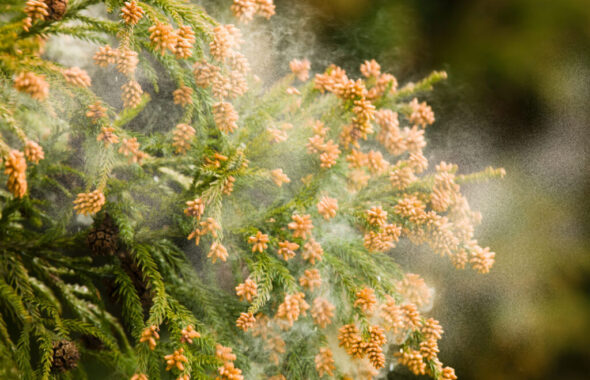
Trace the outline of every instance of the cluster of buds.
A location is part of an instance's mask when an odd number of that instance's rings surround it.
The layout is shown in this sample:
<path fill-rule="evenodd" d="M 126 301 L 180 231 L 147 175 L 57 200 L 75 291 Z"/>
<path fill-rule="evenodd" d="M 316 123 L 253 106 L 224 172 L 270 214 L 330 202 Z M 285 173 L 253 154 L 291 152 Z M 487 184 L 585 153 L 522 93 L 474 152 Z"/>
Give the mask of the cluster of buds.
<path fill-rule="evenodd" d="M 410 102 L 409 107 L 411 111 L 408 119 L 412 125 L 425 127 L 434 123 L 435 119 L 434 114 L 430 106 L 428 106 L 426 102 L 419 103 L 417 98 L 415 98 Z"/>
<path fill-rule="evenodd" d="M 365 212 L 367 223 L 374 229 L 365 233 L 364 238 L 364 245 L 367 250 L 374 252 L 384 252 L 394 247 L 396 242 L 399 241 L 402 231 L 401 227 L 395 224 L 387 224 L 387 217 L 388 213 L 379 206 L 374 206 Z"/>
<path fill-rule="evenodd" d="M 220 102 L 213 105 L 213 114 L 215 123 L 220 131 L 227 134 L 232 133 L 238 128 L 237 123 L 239 117 L 232 104 L 227 102 Z"/>
<path fill-rule="evenodd" d="M 105 203 L 106 199 L 100 188 L 89 193 L 79 193 L 73 203 L 75 204 L 74 208 L 78 214 L 89 215 L 94 214 L 100 211 Z"/>
<path fill-rule="evenodd" d="M 288 176 L 284 173 L 282 169 L 278 168 L 270 171 L 271 178 L 272 180 L 277 186 L 282 187 L 282 184 L 291 182 Z"/>
<path fill-rule="evenodd" d="M 161 55 L 164 55 L 167 50 L 174 51 L 177 41 L 178 37 L 173 28 L 171 24 L 157 22 L 156 24 L 151 26 L 148 30 L 150 34 L 149 38 L 154 49 L 154 50 L 159 51 Z"/>
<path fill-rule="evenodd" d="M 139 6 L 135 0 L 130 0 L 132 1 L 125 2 L 123 7 L 121 9 L 121 16 L 127 25 L 136 25 L 143 16 L 144 12 L 142 8 Z"/>
<path fill-rule="evenodd" d="M 288 135 L 285 129 L 281 128 L 277 128 L 269 127 L 267 130 L 271 137 L 270 141 L 276 143 L 287 141 Z"/>
<path fill-rule="evenodd" d="M 192 98 L 193 92 L 192 88 L 191 88 L 187 86 L 183 85 L 173 92 L 173 96 L 174 104 L 176 104 L 180 105 L 184 107 L 193 103 L 193 99 Z"/>
<path fill-rule="evenodd" d="M 94 56 L 94 62 L 101 67 L 106 67 L 112 64 L 116 64 L 117 70 L 131 79 L 132 79 L 130 83 L 135 83 L 132 87 L 140 87 L 133 79 L 133 76 L 139 62 L 138 53 L 125 46 L 120 49 L 113 49 L 108 45 L 100 47 Z"/>
<path fill-rule="evenodd" d="M 273 0 L 234 0 L 231 9 L 232 12 L 236 18 L 243 22 L 248 22 L 252 20 L 255 15 L 259 15 L 268 19 L 275 14 L 275 6 Z"/>
<path fill-rule="evenodd" d="M 393 155 L 398 156 L 402 154 L 406 151 L 406 146 L 404 138 L 399 127 L 399 122 L 398 113 L 387 109 L 381 109 L 375 113 L 375 121 L 380 128 L 377 136 L 377 140 L 387 151 Z"/>
<path fill-rule="evenodd" d="M 437 355 L 439 351 L 437 341 L 441 338 L 443 331 L 437 320 L 430 318 L 422 323 L 420 330 L 423 336 L 423 340 L 416 345 L 409 345 L 395 354 L 399 364 L 406 366 L 411 372 L 417 375 L 422 375 L 426 374 L 432 376 L 438 373 L 441 380 L 457 380 L 454 369 L 450 367 L 444 367 Z"/>
<path fill-rule="evenodd" d="M 234 99 L 245 94 L 248 89 L 246 78 L 243 74 L 237 71 L 231 71 L 228 76 L 216 69 L 216 73 L 211 82 L 213 96 L 217 99 L 223 100 L 224 98 Z"/>
<path fill-rule="evenodd" d="M 431 299 L 431 293 L 424 280 L 419 275 L 411 273 L 406 273 L 402 279 L 396 283 L 396 289 L 401 296 L 406 300 L 420 307 L 427 305 Z"/>
<path fill-rule="evenodd" d="M 129 156 L 129 161 L 135 163 L 141 164 L 144 159 L 148 157 L 147 153 L 144 152 L 139 149 L 139 143 L 135 137 L 133 138 L 127 138 L 123 139 L 120 146 L 118 151 L 125 156 Z"/>
<path fill-rule="evenodd" d="M 184 211 L 185 215 L 200 219 L 202 215 L 203 215 L 205 210 L 205 206 L 203 201 L 201 198 L 197 198 L 191 201 L 187 201 L 186 204 L 187 206 Z"/>
<path fill-rule="evenodd" d="M 331 324 L 334 313 L 335 308 L 328 300 L 321 298 L 315 298 L 311 310 L 311 314 L 315 324 L 324 329 L 327 325 Z"/>
<path fill-rule="evenodd" d="M 185 59 L 190 58 L 193 54 L 193 46 L 196 41 L 195 34 L 191 27 L 187 25 L 181 25 L 176 33 L 176 43 L 173 50 L 176 58 L 181 59 Z"/>
<path fill-rule="evenodd" d="M 138 54 L 137 52 L 127 48 L 117 49 L 117 54 L 115 60 L 117 70 L 126 76 L 130 77 L 134 74 L 138 64 L 139 63 Z"/>
<path fill-rule="evenodd" d="M 49 17 L 49 8 L 46 2 L 42 0 L 27 0 L 24 11 L 27 16 L 24 20 L 23 30 L 28 31 L 34 22 L 38 20 L 43 21 Z"/>
<path fill-rule="evenodd" d="M 395 77 L 387 73 L 381 73 L 381 66 L 374 60 L 366 61 L 360 66 L 360 70 L 363 76 L 373 83 L 373 87 L 367 89 L 366 99 L 374 100 L 380 98 L 386 93 L 388 89 L 392 92 L 395 92 L 397 88 L 397 81 Z"/>
<path fill-rule="evenodd" d="M 230 195 L 233 191 L 234 186 L 236 178 L 235 177 L 230 175 L 231 176 L 226 177 L 223 188 L 222 192 L 226 195 Z"/>
<path fill-rule="evenodd" d="M 317 208 L 320 215 L 322 215 L 325 220 L 329 220 L 335 216 L 338 209 L 338 200 L 327 196 L 323 196 L 317 205 Z"/>
<path fill-rule="evenodd" d="M 331 350 L 327 347 L 323 347 L 315 357 L 315 364 L 319 377 L 321 377 L 325 374 L 329 376 L 333 376 L 333 372 L 335 369 L 333 354 Z"/>
<path fill-rule="evenodd" d="M 95 53 L 93 58 L 96 65 L 105 68 L 109 65 L 115 63 L 118 52 L 117 50 L 110 47 L 110 45 L 105 45 L 100 47 L 96 53 Z"/>
<path fill-rule="evenodd" d="M 184 354 L 184 348 L 180 348 L 176 350 L 171 354 L 163 356 L 166 362 L 166 370 L 168 371 L 172 369 L 172 368 L 176 368 L 180 371 L 184 371 L 185 367 L 184 366 L 185 363 L 188 363 L 188 358 Z"/>
<path fill-rule="evenodd" d="M 253 315 L 252 313 L 241 313 L 239 317 L 236 321 L 236 326 L 242 330 L 246 332 L 247 331 L 255 325 L 256 319 Z"/>
<path fill-rule="evenodd" d="M 315 240 L 312 238 L 304 244 L 302 255 L 304 260 L 308 261 L 311 265 L 315 265 L 315 263 L 321 261 L 323 257 L 324 251 L 320 243 Z"/>
<path fill-rule="evenodd" d="M 366 211 L 367 222 L 371 225 L 373 226 L 377 226 L 379 227 L 385 225 L 387 222 L 387 217 L 388 213 L 381 208 L 381 206 L 375 206 L 370 209 Z"/>
<path fill-rule="evenodd" d="M 217 61 L 222 62 L 229 58 L 242 43 L 241 32 L 233 24 L 228 24 L 226 25 L 220 25 L 214 28 L 213 33 L 213 39 L 210 43 L 210 53 Z"/>
<path fill-rule="evenodd" d="M 131 80 L 125 84 L 121 87 L 122 91 L 121 97 L 123 102 L 124 108 L 134 108 L 138 106 L 141 102 L 141 98 L 143 93 L 142 89 L 138 82 L 134 80 Z"/>
<path fill-rule="evenodd" d="M 201 87 L 207 88 L 211 85 L 213 81 L 216 77 L 220 68 L 205 61 L 197 61 L 193 66 L 193 72 L 196 84 Z"/>
<path fill-rule="evenodd" d="M 346 160 L 348 163 L 349 168 L 354 169 L 349 172 L 349 180 L 354 184 L 353 188 L 357 190 L 361 189 L 366 186 L 371 176 L 380 176 L 388 171 L 390 167 L 389 161 L 385 160 L 381 152 L 373 150 L 370 150 L 367 154 L 355 149 L 352 149 L 350 153 L 346 156 Z"/>
<path fill-rule="evenodd" d="M 358 358 L 362 357 L 364 353 L 364 345 L 357 326 L 354 324 L 348 324 L 342 326 L 338 331 L 339 347 L 343 347 L 347 352 L 351 356 Z"/>
<path fill-rule="evenodd" d="M 310 307 L 304 299 L 306 294 L 300 292 L 299 293 L 291 294 L 285 296 L 284 302 L 279 305 L 276 316 L 279 319 L 286 321 L 288 325 L 292 327 L 294 322 L 297 321 L 300 315 L 305 315 L 308 308 Z"/>
<path fill-rule="evenodd" d="M 62 71 L 64 78 L 68 83 L 81 87 L 85 88 L 91 86 L 91 79 L 87 72 L 83 70 L 78 67 L 71 67 Z"/>
<path fill-rule="evenodd" d="M 375 78 L 379 76 L 381 73 L 381 68 L 378 62 L 377 62 L 373 59 L 370 61 L 365 61 L 360 67 L 361 74 L 367 78 L 371 78 L 371 77 Z"/>
<path fill-rule="evenodd" d="M 157 340 L 160 338 L 158 332 L 159 328 L 155 325 L 153 325 L 146 328 L 142 331 L 140 339 L 140 343 L 142 343 L 147 342 L 149 347 L 152 351 L 154 350 L 157 344 Z"/>
<path fill-rule="evenodd" d="M 207 256 L 207 257 L 212 259 L 212 263 L 215 263 L 218 259 L 224 262 L 228 261 L 227 260 L 228 254 L 227 250 L 220 242 L 216 241 L 214 242 L 213 242 L 210 248 L 209 252 Z"/>
<path fill-rule="evenodd" d="M 191 234 L 187 238 L 188 240 L 195 239 L 195 245 L 199 245 L 201 237 L 209 233 L 215 238 L 217 238 L 217 231 L 221 229 L 220 224 L 213 218 L 208 217 L 205 221 L 201 221 L 199 224 L 201 228 L 195 228 Z M 222 257 L 217 257 L 220 258 Z"/>
<path fill-rule="evenodd" d="M 25 156 L 27 160 L 35 164 L 38 164 L 40 160 L 44 159 L 44 152 L 42 147 L 34 141 L 28 139 L 25 144 L 24 151 Z"/>
<path fill-rule="evenodd" d="M 309 60 L 305 59 L 301 60 L 297 59 L 293 59 L 289 64 L 289 66 L 294 75 L 301 81 L 307 81 L 309 78 L 309 71 L 311 66 Z"/>
<path fill-rule="evenodd" d="M 495 261 L 495 253 L 490 251 L 490 247 L 483 248 L 477 245 L 471 251 L 470 263 L 473 269 L 474 269 L 480 273 L 484 274 L 489 272 Z"/>
<path fill-rule="evenodd" d="M 217 343 L 216 348 L 216 358 L 223 362 L 232 362 L 236 360 L 236 355 L 232 353 L 232 349 L 231 347 L 227 347 Z"/>
<path fill-rule="evenodd" d="M 379 326 L 375 325 L 369 328 L 370 334 L 370 338 L 366 346 L 366 353 L 368 358 L 372 365 L 376 369 L 382 369 L 385 365 L 385 357 L 382 346 L 386 344 L 386 339 L 384 329 Z"/>
<path fill-rule="evenodd" d="M 348 354 L 353 358 L 360 359 L 367 357 L 373 368 L 373 369 L 377 370 L 385 366 L 385 356 L 383 352 L 383 347 L 386 343 L 385 330 L 378 325 L 370 326 L 369 330 L 370 334 L 368 341 L 364 341 L 359 332 L 358 327 L 354 324 L 349 324 L 341 327 L 338 334 L 339 346 L 344 348 Z"/>
<path fill-rule="evenodd" d="M 88 111 L 86 112 L 86 116 L 91 119 L 93 123 L 98 123 L 99 120 L 107 116 L 107 108 L 103 106 L 102 102 L 98 101 L 97 101 L 88 106 Z"/>
<path fill-rule="evenodd" d="M 292 258 L 296 255 L 295 250 L 299 249 L 299 245 L 296 243 L 291 242 L 287 241 L 281 241 L 283 242 L 279 242 L 279 248 L 277 252 L 279 256 L 280 256 L 286 261 L 287 261 Z"/>
<path fill-rule="evenodd" d="M 417 180 L 417 178 L 414 173 L 414 169 L 409 166 L 405 166 L 397 165 L 390 171 L 389 178 L 393 188 L 397 190 L 405 190 L 413 183 Z"/>
<path fill-rule="evenodd" d="M 316 287 L 319 288 L 322 282 L 319 270 L 317 269 L 310 269 L 304 271 L 304 275 L 299 278 L 299 282 L 302 287 L 307 289 L 312 292 Z"/>
<path fill-rule="evenodd" d="M 419 225 L 423 224 L 426 220 L 426 213 L 425 211 L 426 205 L 415 195 L 408 194 L 399 200 L 394 207 L 394 212 L 402 217 L 406 218 L 411 222 L 415 224 Z"/>
<path fill-rule="evenodd" d="M 378 151 L 372 150 L 366 154 L 367 160 L 367 167 L 370 173 L 375 175 L 379 175 L 383 174 L 388 171 L 390 166 L 388 162 L 383 157 L 382 153 Z"/>
<path fill-rule="evenodd" d="M 434 183 L 430 197 L 431 197 L 430 201 L 432 209 L 438 212 L 444 212 L 453 204 L 459 195 L 460 188 L 458 184 L 455 183 L 455 172 L 457 169 L 457 165 L 447 164 L 446 162 L 442 162 L 436 166 L 436 173 L 434 177 Z"/>
<path fill-rule="evenodd" d="M 17 198 L 22 198 L 26 194 L 28 185 L 26 178 L 26 169 L 27 167 L 24 154 L 17 150 L 12 150 L 4 159 L 5 173 L 8 177 L 7 186 L 8 190 Z"/>
<path fill-rule="evenodd" d="M 194 329 L 193 325 L 189 325 L 182 329 L 181 333 L 182 335 L 180 339 L 181 343 L 187 343 L 191 344 L 193 343 L 193 339 L 201 337 L 200 333 L 194 330 Z"/>
<path fill-rule="evenodd" d="M 329 168 L 335 165 L 338 158 L 341 152 L 338 147 L 338 145 L 332 140 L 324 141 L 324 137 L 318 134 L 316 134 L 310 138 L 309 138 L 307 146 L 310 153 L 319 153 L 319 156 L 322 168 Z"/>
<path fill-rule="evenodd" d="M 354 303 L 354 307 L 358 307 L 366 314 L 371 314 L 377 304 L 377 300 L 373 288 L 365 287 L 356 293 L 356 299 Z"/>
<path fill-rule="evenodd" d="M 49 93 L 49 84 L 45 79 L 45 75 L 38 75 L 32 72 L 22 72 L 18 74 L 14 80 L 14 88 L 19 91 L 29 94 L 33 99 L 41 100 L 45 100 Z"/>
<path fill-rule="evenodd" d="M 402 231 L 401 227 L 395 224 L 385 224 L 379 228 L 379 231 L 370 231 L 364 235 L 364 245 L 367 250 L 374 252 L 384 252 L 394 247 L 395 246 L 395 242 L 399 241 Z"/>
<path fill-rule="evenodd" d="M 247 300 L 248 302 L 252 302 L 253 298 L 257 296 L 258 292 L 257 291 L 257 284 L 252 279 L 248 278 L 244 282 L 235 287 L 236 293 L 239 297 L 241 301 Z"/>
<path fill-rule="evenodd" d="M 112 127 L 108 126 L 104 126 L 101 128 L 101 132 L 97 135 L 97 141 L 104 141 L 105 146 L 109 146 L 110 144 L 114 144 L 119 142 L 119 140 L 118 136 L 114 133 L 115 131 L 116 130 Z"/>
<path fill-rule="evenodd" d="M 293 214 L 292 219 L 293 221 L 288 224 L 288 228 L 293 231 L 293 237 L 296 238 L 307 239 L 309 234 L 311 238 L 311 230 L 314 228 L 312 223 L 311 216 L 308 214 L 303 215 Z"/>
<path fill-rule="evenodd" d="M 182 123 L 177 125 L 173 133 L 173 145 L 177 154 L 182 154 L 186 153 L 190 149 L 191 143 L 191 139 L 195 136 L 196 132 L 194 128 L 187 124 Z"/>
<path fill-rule="evenodd" d="M 253 246 L 252 247 L 252 252 L 258 252 L 262 253 L 268 246 L 269 238 L 270 237 L 266 234 L 261 233 L 263 232 L 257 231 L 256 235 L 248 237 L 248 243 Z"/>
<path fill-rule="evenodd" d="M 218 372 L 219 376 L 215 379 L 222 380 L 243 380 L 244 378 L 240 369 L 235 367 L 234 362 L 226 361 L 223 366 L 218 368 Z"/>

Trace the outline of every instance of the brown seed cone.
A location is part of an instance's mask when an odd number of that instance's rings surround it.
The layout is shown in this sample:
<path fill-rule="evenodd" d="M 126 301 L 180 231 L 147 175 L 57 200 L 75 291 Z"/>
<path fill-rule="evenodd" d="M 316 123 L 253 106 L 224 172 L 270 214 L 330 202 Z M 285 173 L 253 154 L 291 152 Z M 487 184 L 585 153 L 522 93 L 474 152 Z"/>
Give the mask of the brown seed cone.
<path fill-rule="evenodd" d="M 66 340 L 62 340 L 53 342 L 53 360 L 51 368 L 53 372 L 65 372 L 77 366 L 80 355 L 77 347 L 73 342 Z"/>
<path fill-rule="evenodd" d="M 110 215 L 106 214 L 102 222 L 97 225 L 92 229 L 90 231 L 87 236 L 87 244 L 95 255 L 112 256 L 117 251 L 118 245 L 118 229 Z"/>
<path fill-rule="evenodd" d="M 121 262 L 121 267 L 132 280 L 145 312 L 149 311 L 153 303 L 153 293 L 149 284 L 145 279 L 142 271 L 133 258 L 128 252 L 120 252 L 118 256 Z"/>
<path fill-rule="evenodd" d="M 68 0 L 43 0 L 48 5 L 49 11 L 49 18 L 55 20 L 61 20 L 66 12 L 68 4 Z"/>
<path fill-rule="evenodd" d="M 92 350 L 98 351 L 106 349 L 104 342 L 100 339 L 94 336 L 90 335 L 81 335 L 81 340 L 84 346 L 85 347 Z"/>

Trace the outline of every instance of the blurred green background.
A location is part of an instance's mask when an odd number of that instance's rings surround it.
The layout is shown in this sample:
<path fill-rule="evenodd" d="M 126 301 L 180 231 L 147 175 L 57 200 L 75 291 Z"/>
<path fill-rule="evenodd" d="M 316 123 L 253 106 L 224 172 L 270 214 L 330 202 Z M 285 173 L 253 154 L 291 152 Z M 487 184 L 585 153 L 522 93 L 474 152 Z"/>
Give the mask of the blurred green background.
<path fill-rule="evenodd" d="M 483 211 L 484 221 L 477 234 L 482 245 L 491 247 L 497 254 L 496 266 L 488 276 L 454 270 L 446 260 L 418 250 L 399 253 L 398 260 L 409 270 L 423 275 L 438 291 L 432 315 L 441 320 L 447 331 L 441 343 L 441 360 L 456 369 L 460 379 L 590 379 L 590 239 L 589 235 L 590 193 L 588 154 L 590 143 L 590 2 L 582 0 L 404 0 L 307 0 L 303 1 L 275 0 L 278 15 L 270 22 L 283 27 L 275 36 L 274 44 L 288 46 L 278 63 L 284 68 L 290 58 L 308 56 L 317 72 L 333 61 L 355 75 L 362 60 L 375 58 L 402 82 L 418 79 L 433 70 L 445 69 L 450 79 L 427 98 L 435 110 L 438 122 L 427 131 L 430 138 L 429 159 L 455 162 L 465 171 L 479 170 L 488 165 L 505 167 L 509 175 L 502 181 L 466 187 L 473 208 Z M 413 378 L 402 371 L 389 374 L 391 379 Z M 302 38 L 309 43 L 302 45 L 291 43 Z"/>

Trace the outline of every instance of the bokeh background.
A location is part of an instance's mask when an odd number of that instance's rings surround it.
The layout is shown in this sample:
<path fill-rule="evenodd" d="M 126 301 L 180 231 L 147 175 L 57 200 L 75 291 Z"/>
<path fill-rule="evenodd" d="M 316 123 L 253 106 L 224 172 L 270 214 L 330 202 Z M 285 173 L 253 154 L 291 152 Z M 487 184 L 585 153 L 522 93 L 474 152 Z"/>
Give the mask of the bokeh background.
<path fill-rule="evenodd" d="M 384 70 L 392 73 L 402 82 L 419 79 L 433 70 L 446 69 L 450 79 L 426 98 L 435 110 L 437 121 L 428 131 L 431 159 L 455 162 L 465 171 L 479 170 L 489 165 L 506 167 L 508 174 L 503 181 L 467 187 L 473 209 L 481 210 L 485 219 L 478 231 L 480 244 L 490 246 L 497 254 L 494 270 L 486 276 L 453 269 L 447 261 L 420 250 L 399 250 L 398 259 L 407 270 L 422 274 L 438 291 L 433 313 L 447 329 L 441 344 L 441 360 L 456 369 L 460 379 L 590 379 L 590 175 L 588 157 L 590 142 L 590 4 L 585 0 L 277 0 L 277 13 L 267 30 L 274 30 L 271 41 L 281 54 L 271 63 L 286 69 L 288 60 L 297 57 L 310 57 L 316 72 L 333 62 L 357 76 L 359 64 L 366 59 L 377 58 Z M 392 372 L 389 379 L 413 378 L 402 371 Z"/>

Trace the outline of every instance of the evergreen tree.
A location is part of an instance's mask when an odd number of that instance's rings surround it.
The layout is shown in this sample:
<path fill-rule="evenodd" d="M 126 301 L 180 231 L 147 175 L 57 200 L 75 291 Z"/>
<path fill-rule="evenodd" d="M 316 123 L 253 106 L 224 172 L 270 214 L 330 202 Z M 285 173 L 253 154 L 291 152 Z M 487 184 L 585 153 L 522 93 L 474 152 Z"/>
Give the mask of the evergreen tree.
<path fill-rule="evenodd" d="M 504 170 L 489 168 L 479 173 L 459 175 L 457 166 L 441 162 L 431 171 L 424 153 L 426 127 L 434 123 L 433 109 L 416 98 L 447 76 L 441 71 L 402 87 L 374 61 L 361 64 L 362 79 L 350 79 L 342 69 L 333 65 L 309 80 L 310 63 L 301 56 L 290 63 L 291 72 L 269 88 L 257 81 L 240 49 L 243 37 L 235 25 L 218 23 L 199 6 L 175 0 L 142 1 L 57 0 L 0 1 L 0 149 L 6 186 L 0 190 L 0 379 L 96 378 L 96 367 L 113 379 L 257 379 L 374 378 L 388 362 L 405 365 L 414 373 L 447 380 L 457 377 L 436 358 L 442 329 L 436 320 L 424 316 L 433 294 L 418 274 L 404 273 L 389 254 L 401 240 L 426 245 L 461 269 L 468 265 L 482 274 L 490 271 L 495 254 L 474 241 L 474 227 L 480 220 L 459 190 L 464 183 L 502 176 Z M 92 77 L 79 67 L 66 67 L 49 58 L 43 47 L 58 35 L 92 43 L 96 70 Z M 272 0 L 235 0 L 230 9 L 241 22 L 274 15 Z M 125 78 L 123 85 L 113 86 L 114 78 Z"/>

